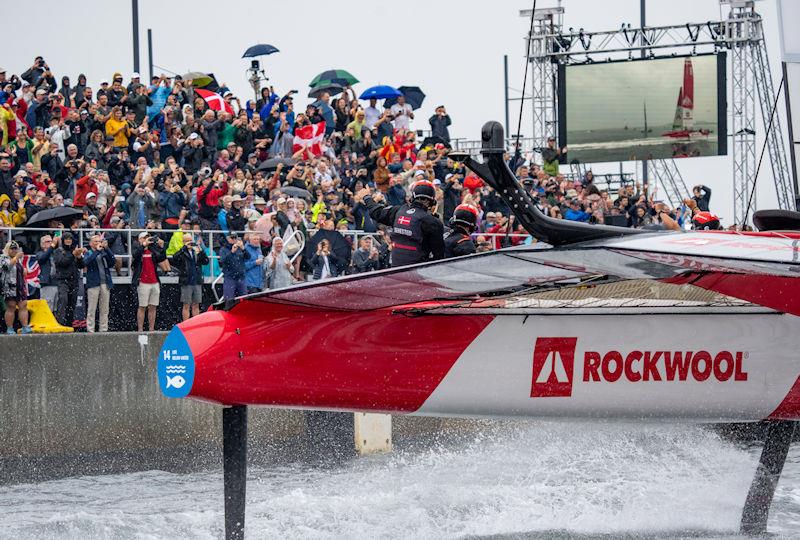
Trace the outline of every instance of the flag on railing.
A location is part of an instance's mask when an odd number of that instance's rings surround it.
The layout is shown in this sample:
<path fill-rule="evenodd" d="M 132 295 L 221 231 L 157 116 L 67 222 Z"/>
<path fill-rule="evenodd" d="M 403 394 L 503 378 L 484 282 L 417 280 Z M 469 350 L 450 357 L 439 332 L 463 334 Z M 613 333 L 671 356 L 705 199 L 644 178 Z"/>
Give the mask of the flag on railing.
<path fill-rule="evenodd" d="M 315 156 L 322 155 L 322 149 L 321 144 L 325 134 L 326 123 L 323 121 L 316 124 L 307 125 L 296 129 L 293 144 L 293 153 L 303 150 Z"/>
<path fill-rule="evenodd" d="M 203 98 L 211 110 L 218 111 L 224 111 L 232 115 L 234 114 L 233 108 L 219 94 L 206 90 L 197 88 L 193 91 Z"/>
<path fill-rule="evenodd" d="M 27 287 L 27 293 L 29 297 L 33 295 L 36 290 L 40 288 L 40 278 L 41 268 L 35 256 L 29 255 L 24 255 L 22 262 L 25 272 L 25 279 Z"/>

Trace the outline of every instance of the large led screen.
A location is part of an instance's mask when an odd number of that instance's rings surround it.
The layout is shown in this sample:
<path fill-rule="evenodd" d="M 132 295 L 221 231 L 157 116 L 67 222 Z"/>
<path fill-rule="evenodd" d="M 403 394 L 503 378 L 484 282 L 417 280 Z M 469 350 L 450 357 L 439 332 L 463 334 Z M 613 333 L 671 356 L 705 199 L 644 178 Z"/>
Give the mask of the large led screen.
<path fill-rule="evenodd" d="M 726 92 L 726 76 L 725 53 L 704 55 L 564 65 L 559 70 L 559 145 L 566 148 L 565 161 L 585 163 L 722 155 L 727 153 Z"/>

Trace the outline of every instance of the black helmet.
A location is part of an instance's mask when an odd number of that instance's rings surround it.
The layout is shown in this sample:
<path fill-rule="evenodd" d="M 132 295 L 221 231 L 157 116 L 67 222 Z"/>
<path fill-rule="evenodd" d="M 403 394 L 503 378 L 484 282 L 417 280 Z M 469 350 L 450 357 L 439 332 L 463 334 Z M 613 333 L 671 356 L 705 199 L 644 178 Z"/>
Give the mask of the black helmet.
<path fill-rule="evenodd" d="M 472 232 L 477 226 L 478 213 L 477 209 L 470 205 L 466 204 L 457 205 L 450 223 L 453 225 L 460 225 L 466 227 L 469 232 Z"/>
<path fill-rule="evenodd" d="M 433 202 L 435 201 L 435 187 L 432 182 L 425 180 L 420 180 L 413 183 L 411 186 L 412 199 L 422 198 L 426 198 Z"/>
<path fill-rule="evenodd" d="M 693 229 L 696 230 L 717 230 L 721 229 L 721 225 L 718 216 L 711 212 L 705 211 L 701 211 L 694 215 L 692 219 Z"/>

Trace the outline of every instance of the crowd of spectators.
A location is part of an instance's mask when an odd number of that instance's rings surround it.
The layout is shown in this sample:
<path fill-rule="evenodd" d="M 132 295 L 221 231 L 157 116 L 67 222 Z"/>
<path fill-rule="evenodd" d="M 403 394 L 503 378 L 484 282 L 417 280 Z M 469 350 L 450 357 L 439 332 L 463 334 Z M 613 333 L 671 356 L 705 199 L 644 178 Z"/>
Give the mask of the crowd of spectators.
<path fill-rule="evenodd" d="M 27 294 L 20 268 L 22 251 L 34 256 L 40 267 L 38 295 L 47 301 L 60 323 L 72 327 L 79 282 L 85 282 L 87 329 L 100 331 L 108 329 L 108 299 L 114 276 L 129 276 L 138 293 L 137 329 L 153 328 L 160 300 L 160 280 L 163 275 L 178 275 L 184 319 L 199 313 L 204 279 L 223 271 L 225 297 L 350 273 L 387 268 L 392 247 L 384 226 L 377 226 L 364 205 L 354 200 L 353 194 L 365 187 L 381 193 L 389 205 L 405 202 L 410 184 L 422 178 L 436 183 L 437 214 L 446 224 L 458 204 L 467 203 L 478 208 L 480 219 L 474 237 L 478 252 L 533 241 L 515 221 L 503 199 L 449 157 L 451 120 L 444 106 L 437 106 L 425 123 L 402 97 L 388 109 L 373 100 L 361 103 L 349 87 L 338 97 L 324 93 L 303 108 L 296 101 L 296 91 L 280 94 L 272 87 L 262 88 L 259 99 L 238 98 L 222 84 L 217 92 L 224 102 L 212 108 L 189 80 L 163 75 L 144 82 L 137 73 L 126 79 L 120 72 L 91 85 L 85 76 L 57 78 L 44 58 L 37 56 L 30 68 L 17 76 L 0 67 L 0 227 L 6 228 L 4 256 L 0 256 L 0 281 L 6 306 L 6 323 L 18 311 L 24 332 L 28 327 L 22 315 Z M 551 141 L 535 155 L 507 155 L 508 163 L 550 217 L 641 228 L 659 221 L 664 210 L 681 222 L 689 206 L 667 210 L 645 186 L 630 184 L 613 193 L 597 187 L 590 171 L 578 180 L 568 180 L 558 172 L 568 152 Z M 77 220 L 45 222 L 41 235 L 14 235 L 14 228 L 24 227 L 39 211 L 63 208 L 79 209 Z M 296 130 L 325 121 L 324 139 L 317 148 L 295 144 Z M 699 185 L 694 192 L 695 205 L 707 210 L 710 189 Z M 297 234 L 305 238 L 305 251 L 297 258 Z M 220 231 L 212 239 L 198 231 Z M 126 229 L 143 230 L 131 236 Z M 421 137 L 423 127 L 431 136 Z"/>

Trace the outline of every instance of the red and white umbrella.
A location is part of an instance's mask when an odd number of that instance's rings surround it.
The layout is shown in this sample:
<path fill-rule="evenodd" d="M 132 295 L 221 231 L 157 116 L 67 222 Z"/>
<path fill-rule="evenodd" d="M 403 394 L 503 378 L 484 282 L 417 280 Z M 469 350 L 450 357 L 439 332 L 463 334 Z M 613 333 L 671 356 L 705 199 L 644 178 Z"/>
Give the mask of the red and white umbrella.
<path fill-rule="evenodd" d="M 225 101 L 219 94 L 203 89 L 195 89 L 195 93 L 204 99 L 211 110 L 218 111 L 224 111 L 234 116 L 234 111 L 230 104 Z"/>

